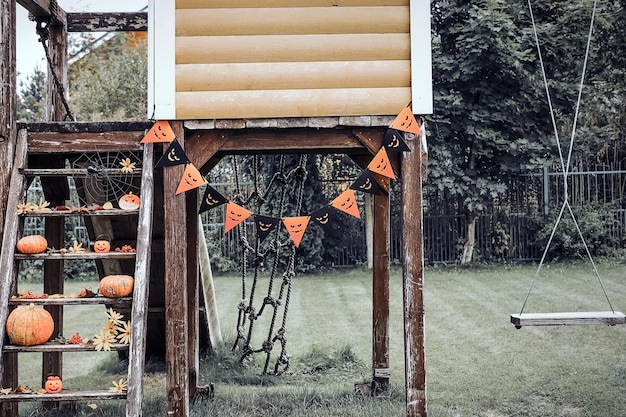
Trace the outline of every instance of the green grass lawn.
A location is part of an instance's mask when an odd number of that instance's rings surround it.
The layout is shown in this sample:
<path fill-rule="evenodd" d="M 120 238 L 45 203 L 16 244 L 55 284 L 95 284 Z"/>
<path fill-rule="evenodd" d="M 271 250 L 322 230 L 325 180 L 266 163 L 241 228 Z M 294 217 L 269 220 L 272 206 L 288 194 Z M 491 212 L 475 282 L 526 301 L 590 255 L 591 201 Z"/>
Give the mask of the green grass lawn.
<path fill-rule="evenodd" d="M 525 327 L 518 330 L 509 322 L 510 314 L 519 312 L 535 272 L 534 266 L 491 266 L 471 269 L 427 268 L 425 275 L 425 303 L 428 415 L 432 417 L 530 417 L 563 416 L 621 417 L 626 415 L 626 363 L 626 326 Z M 386 396 L 374 398 L 354 394 L 354 384 L 371 378 L 371 274 L 363 269 L 317 275 L 297 276 L 294 281 L 287 328 L 288 348 L 293 360 L 289 371 L 280 376 L 259 376 L 260 356 L 244 369 L 230 352 L 229 346 L 202 360 L 200 383 L 215 383 L 215 399 L 195 401 L 191 407 L 191 416 L 274 416 L 280 414 L 292 416 L 404 416 L 404 369 L 401 271 L 393 270 L 390 284 L 391 312 L 390 336 L 391 390 Z M 543 267 L 524 312 L 608 310 L 608 306 L 590 265 L 582 263 Z M 241 296 L 241 280 L 237 277 L 215 277 L 222 331 L 229 344 L 234 340 L 237 306 Z M 616 310 L 626 311 L 626 282 L 623 265 L 609 262 L 598 265 L 604 284 Z M 163 372 L 147 374 L 144 416 L 165 415 L 165 386 Z M 102 361 L 92 359 L 96 368 L 83 377 L 107 386 L 117 374 L 110 371 L 114 357 Z M 67 415 L 119 416 L 124 405 L 108 405 L 104 401 L 96 411 L 83 407 Z M 67 384 L 74 378 L 67 372 L 84 372 L 85 362 L 64 363 Z M 103 311 L 97 311 L 88 326 L 100 326 L 104 316 Z M 83 313 L 79 320 L 88 322 Z"/>

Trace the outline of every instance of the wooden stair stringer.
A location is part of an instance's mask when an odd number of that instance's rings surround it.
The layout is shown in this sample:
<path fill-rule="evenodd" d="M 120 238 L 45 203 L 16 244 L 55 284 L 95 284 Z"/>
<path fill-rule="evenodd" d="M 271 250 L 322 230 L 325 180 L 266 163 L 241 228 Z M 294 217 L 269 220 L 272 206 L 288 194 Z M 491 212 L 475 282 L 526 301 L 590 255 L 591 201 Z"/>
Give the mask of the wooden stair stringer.
<path fill-rule="evenodd" d="M 152 221 L 154 194 L 153 153 L 153 144 L 149 143 L 144 145 L 142 178 L 141 179 L 141 204 L 139 210 L 136 246 L 135 277 L 131 315 L 131 323 L 132 327 L 129 357 L 128 373 L 126 417 L 141 417 L 141 409 L 143 390 L 143 380 L 147 333 L 149 285 L 151 257 Z"/>
<path fill-rule="evenodd" d="M 8 317 L 9 311 L 9 300 L 15 284 L 15 274 L 13 258 L 15 254 L 15 250 L 18 237 L 19 225 L 20 220 L 16 212 L 18 204 L 24 200 L 27 189 L 26 188 L 27 183 L 25 177 L 20 173 L 20 169 L 26 165 L 28 152 L 27 137 L 27 130 L 21 129 L 18 133 L 7 202 L 5 217 L 5 223 L 3 232 L 2 247 L 0 254 L 0 278 L 1 282 L 0 291 L 0 324 L 4 334 L 4 327 Z M 3 350 L 5 338 L 3 335 L 0 339 L 0 354 Z M 4 375 L 4 360 L 0 360 L 0 375 Z"/>

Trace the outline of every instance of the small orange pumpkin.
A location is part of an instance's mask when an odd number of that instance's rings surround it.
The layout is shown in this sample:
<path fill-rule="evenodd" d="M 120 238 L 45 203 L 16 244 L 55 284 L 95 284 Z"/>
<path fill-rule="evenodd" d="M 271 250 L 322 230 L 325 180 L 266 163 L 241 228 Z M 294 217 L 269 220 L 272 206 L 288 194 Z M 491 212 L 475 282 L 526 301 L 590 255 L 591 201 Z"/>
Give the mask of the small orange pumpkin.
<path fill-rule="evenodd" d="M 98 236 L 94 242 L 93 245 L 93 251 L 97 253 L 108 253 L 110 250 L 111 245 L 109 240 L 102 238 L 105 236 Z"/>
<path fill-rule="evenodd" d="M 131 192 L 124 195 L 118 200 L 118 204 L 121 209 L 126 210 L 134 210 L 138 208 L 140 204 L 140 198 L 136 195 Z"/>
<path fill-rule="evenodd" d="M 110 298 L 115 298 L 124 297 L 129 295 L 133 292 L 134 278 L 129 275 L 108 275 L 101 279 L 99 286 L 100 292 L 103 296 Z"/>
<path fill-rule="evenodd" d="M 44 385 L 44 388 L 46 392 L 51 394 L 60 393 L 62 390 L 62 381 L 59 376 L 53 375 L 51 375 L 47 377 L 47 378 Z"/>
<path fill-rule="evenodd" d="M 49 312 L 42 308 L 35 307 L 34 303 L 27 306 L 19 306 L 10 313 L 7 319 L 6 328 L 9 338 L 12 344 L 24 346 L 29 346 L 42 344 L 48 341 L 54 332 L 54 321 Z"/>
<path fill-rule="evenodd" d="M 31 235 L 29 236 L 25 236 L 18 240 L 16 247 L 19 252 L 25 254 L 36 254 L 45 252 L 47 248 L 48 244 L 47 240 L 43 236 L 39 235 Z"/>

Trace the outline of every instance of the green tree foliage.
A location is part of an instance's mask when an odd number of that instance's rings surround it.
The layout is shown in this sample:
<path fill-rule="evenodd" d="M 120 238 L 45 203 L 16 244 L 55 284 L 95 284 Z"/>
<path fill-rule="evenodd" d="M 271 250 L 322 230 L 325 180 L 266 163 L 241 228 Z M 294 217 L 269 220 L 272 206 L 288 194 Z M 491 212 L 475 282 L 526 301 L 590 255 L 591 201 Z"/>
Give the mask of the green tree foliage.
<path fill-rule="evenodd" d="M 70 104 L 77 120 L 90 121 L 109 121 L 146 120 L 147 82 L 147 50 L 145 41 L 135 35 L 127 34 L 117 34 L 111 38 L 101 42 L 82 42 L 80 57 L 71 66 L 69 72 L 70 94 Z"/>
<path fill-rule="evenodd" d="M 31 74 L 26 77 L 26 81 L 20 81 L 20 90 L 18 96 L 17 108 L 18 114 L 18 121 L 23 122 L 38 122 L 46 120 L 46 74 L 36 67 Z"/>
<path fill-rule="evenodd" d="M 505 175 L 522 173 L 546 165 L 558 167 L 558 153 L 528 8 L 524 5 L 498 0 L 480 0 L 468 2 L 457 0 L 445 0 L 433 2 L 433 65 L 435 112 L 429 119 L 430 163 L 429 183 L 434 185 L 428 192 L 441 200 L 455 201 L 454 210 L 468 215 L 471 228 L 474 218 L 508 193 Z M 621 153 L 624 112 L 624 58 L 620 48 L 624 40 L 624 16 L 623 1 L 600 5 L 596 19 L 596 36 L 593 40 L 576 143 L 576 157 L 586 161 L 612 151 L 612 158 Z M 563 153 L 567 154 L 592 9 L 593 0 L 579 2 L 533 2 L 533 9 Z"/>

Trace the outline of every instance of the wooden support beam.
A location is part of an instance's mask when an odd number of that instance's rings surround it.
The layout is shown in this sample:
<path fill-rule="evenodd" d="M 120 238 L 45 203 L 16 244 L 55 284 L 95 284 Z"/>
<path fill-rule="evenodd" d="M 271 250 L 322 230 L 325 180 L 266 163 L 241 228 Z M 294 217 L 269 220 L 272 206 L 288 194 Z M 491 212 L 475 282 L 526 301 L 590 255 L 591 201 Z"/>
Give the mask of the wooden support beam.
<path fill-rule="evenodd" d="M 138 12 L 134 13 L 67 13 L 67 26 L 68 32 L 125 32 L 148 31 L 148 14 L 145 12 Z"/>
<path fill-rule="evenodd" d="M 423 297 L 424 269 L 423 246 L 422 172 L 421 163 L 421 137 L 411 134 L 407 134 L 405 139 L 410 151 L 403 153 L 401 160 L 401 176 L 403 231 L 403 266 L 402 270 L 403 282 L 403 292 L 405 343 L 406 417 L 426 417 L 426 380 L 424 360 L 424 314 Z"/>
<path fill-rule="evenodd" d="M 388 391 L 390 378 L 389 347 L 389 277 L 390 223 L 390 198 L 389 193 L 374 195 L 373 262 L 373 365 L 373 381 L 372 392 L 376 394 Z M 386 183 L 383 188 L 389 189 L 389 179 L 385 178 Z"/>
<path fill-rule="evenodd" d="M 17 111 L 16 66 L 16 4 L 14 0 L 5 0 L 0 2 L 0 78 L 1 82 L 0 87 L 0 238 L 4 229 L 6 205 L 17 135 L 16 122 Z"/>
<path fill-rule="evenodd" d="M 187 212 L 184 208 L 186 203 L 186 194 L 175 194 L 185 167 L 181 165 L 167 168 L 163 170 L 164 192 L 164 202 L 165 274 L 166 361 L 166 377 L 167 415 L 174 417 L 188 417 L 190 396 L 188 374 L 189 367 L 188 332 L 189 321 L 187 292 L 188 288 L 187 273 Z M 172 122 L 171 125 L 182 147 L 185 148 L 185 137 L 182 122 Z"/>
<path fill-rule="evenodd" d="M 56 0 L 18 0 L 16 1 L 34 16 L 37 17 L 45 17 L 50 18 L 50 23 L 53 25 L 60 24 L 64 25 L 65 23 L 66 13 L 58 4 Z"/>

